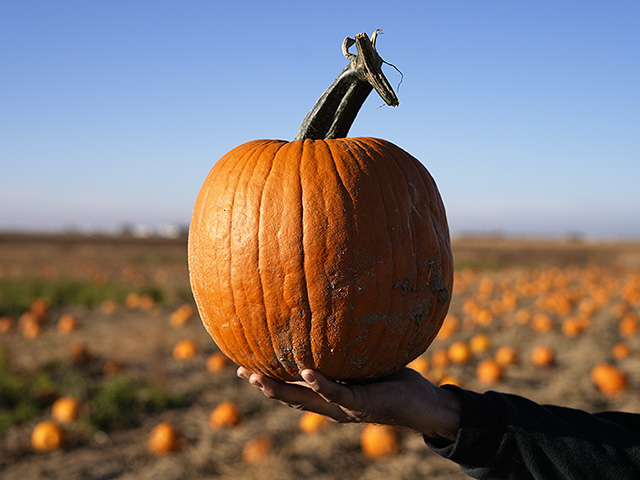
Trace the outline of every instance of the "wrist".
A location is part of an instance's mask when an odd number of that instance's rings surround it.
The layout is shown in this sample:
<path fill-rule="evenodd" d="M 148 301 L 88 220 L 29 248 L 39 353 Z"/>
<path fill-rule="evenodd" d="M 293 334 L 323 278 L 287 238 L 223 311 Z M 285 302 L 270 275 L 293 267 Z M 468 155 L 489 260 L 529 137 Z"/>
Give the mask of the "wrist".
<path fill-rule="evenodd" d="M 421 411 L 416 417 L 417 422 L 413 428 L 435 442 L 452 442 L 456 440 L 460 425 L 461 413 L 461 401 L 456 393 L 450 390 L 440 387 L 433 386 L 432 392 L 429 392 L 429 397 L 421 406 Z"/>

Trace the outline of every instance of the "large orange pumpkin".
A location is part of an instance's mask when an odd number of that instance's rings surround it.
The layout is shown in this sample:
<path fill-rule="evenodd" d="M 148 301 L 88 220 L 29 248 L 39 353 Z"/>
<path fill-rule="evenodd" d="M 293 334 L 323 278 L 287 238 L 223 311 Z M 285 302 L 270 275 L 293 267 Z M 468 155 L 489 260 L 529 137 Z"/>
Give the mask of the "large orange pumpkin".
<path fill-rule="evenodd" d="M 351 61 L 307 116 L 294 141 L 254 140 L 232 150 L 214 165 L 197 196 L 190 225 L 188 250 L 191 287 L 204 325 L 221 350 L 237 364 L 281 380 L 299 379 L 299 370 L 313 368 L 336 380 L 362 380 L 392 374 L 422 353 L 434 339 L 448 309 L 452 287 L 452 259 L 445 209 L 433 178 L 418 160 L 388 141 L 371 138 L 345 138 L 355 114 L 374 87 L 390 106 L 399 104 L 381 69 L 382 61 L 375 50 L 376 35 L 357 34 L 355 41 L 347 38 L 342 50 Z M 355 42 L 358 56 L 347 50 Z"/>

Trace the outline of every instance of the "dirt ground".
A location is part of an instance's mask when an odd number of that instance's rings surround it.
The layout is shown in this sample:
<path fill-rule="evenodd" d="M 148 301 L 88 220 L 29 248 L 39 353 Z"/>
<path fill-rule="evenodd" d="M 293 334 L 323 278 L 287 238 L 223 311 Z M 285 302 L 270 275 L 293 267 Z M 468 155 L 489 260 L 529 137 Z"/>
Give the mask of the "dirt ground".
<path fill-rule="evenodd" d="M 112 278 L 132 285 L 160 287 L 166 294 L 164 302 L 143 309 L 118 305 L 114 311 L 73 305 L 50 310 L 50 321 L 36 339 L 26 339 L 17 328 L 0 335 L 0 342 L 14 371 L 34 372 L 52 360 L 63 361 L 69 357 L 71 343 L 82 343 L 91 354 L 93 369 L 115 359 L 123 366 L 123 372 L 140 381 L 153 382 L 188 399 L 187 405 L 146 416 L 135 426 L 105 433 L 74 425 L 66 426 L 68 441 L 63 449 L 43 453 L 35 452 L 30 445 L 31 428 L 49 414 L 10 429 L 0 439 L 0 476 L 3 480 L 50 479 L 146 479 L 169 480 L 209 478 L 244 479 L 416 479 L 465 479 L 459 468 L 429 451 L 416 433 L 399 430 L 399 453 L 375 461 L 364 456 L 358 443 L 363 426 L 330 424 L 319 434 L 302 433 L 298 425 L 302 413 L 265 399 L 261 394 L 236 377 L 233 365 L 215 374 L 206 370 L 206 358 L 217 349 L 196 317 L 179 328 L 170 325 L 171 312 L 190 299 L 187 273 L 185 240 L 127 239 L 2 235 L 0 239 L 0 280 L 40 277 L 46 279 L 69 278 L 100 283 Z M 640 243 L 596 243 L 577 240 L 549 241 L 467 237 L 455 240 L 456 282 L 450 314 L 459 321 L 459 327 L 437 339 L 424 356 L 428 358 L 459 340 L 466 341 L 479 332 L 489 335 L 492 347 L 466 363 L 433 368 L 428 375 L 453 377 L 463 387 L 478 391 L 490 389 L 521 394 L 541 403 L 553 403 L 595 411 L 609 409 L 640 411 L 640 335 L 620 335 L 619 324 L 624 314 L 639 315 L 640 305 L 635 300 L 640 294 Z M 503 344 L 516 347 L 520 357 L 498 384 L 488 385 L 476 380 L 476 362 L 495 353 Z M 494 311 L 491 320 L 473 321 L 469 298 L 482 306 L 530 279 L 546 280 L 548 287 L 516 298 L 517 305 Z M 589 373 L 594 364 L 605 361 L 616 363 L 628 376 L 628 389 L 613 398 L 603 395 L 590 382 Z M 147 440 L 150 430 L 161 421 L 171 421 L 184 436 L 181 452 L 157 458 L 148 451 Z M 533 329 L 530 319 L 518 321 L 515 313 L 525 309 L 531 314 L 551 308 L 541 300 L 562 291 L 571 293 L 566 311 L 550 311 L 553 327 L 545 333 Z M 226 399 L 237 403 L 244 420 L 234 428 L 215 430 L 207 424 L 212 409 Z M 579 310 L 596 299 L 601 301 L 589 311 L 589 326 L 572 338 L 562 332 L 562 321 L 584 312 Z M 243 460 L 242 453 L 247 441 L 268 434 L 272 447 L 265 457 L 254 463 Z M 557 352 L 553 366 L 545 368 L 535 367 L 527 358 L 533 347 L 544 342 Z M 192 361 L 177 360 L 172 357 L 173 345 L 186 338 L 195 340 L 199 351 Z M 77 316 L 80 328 L 64 336 L 56 330 L 54 320 L 65 312 Z M 626 358 L 612 359 L 612 346 L 621 341 L 627 342 L 631 352 Z"/>

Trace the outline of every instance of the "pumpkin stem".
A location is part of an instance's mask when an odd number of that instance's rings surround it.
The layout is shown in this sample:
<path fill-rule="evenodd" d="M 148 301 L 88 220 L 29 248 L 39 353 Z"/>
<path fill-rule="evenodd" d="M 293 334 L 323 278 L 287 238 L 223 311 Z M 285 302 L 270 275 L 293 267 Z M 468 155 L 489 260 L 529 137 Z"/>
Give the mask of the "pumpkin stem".
<path fill-rule="evenodd" d="M 395 93 L 381 69 L 383 61 L 375 49 L 376 40 L 380 30 L 376 30 L 370 38 L 364 33 L 358 33 L 354 39 L 347 37 L 344 41 L 342 47 L 343 54 L 350 62 L 319 99 L 303 121 L 294 140 L 343 138 L 347 136 L 349 130 L 358 112 L 369 94 L 374 88 L 388 105 L 397 106 L 399 102 Z M 357 55 L 349 52 L 349 48 L 355 43 L 357 50 Z"/>

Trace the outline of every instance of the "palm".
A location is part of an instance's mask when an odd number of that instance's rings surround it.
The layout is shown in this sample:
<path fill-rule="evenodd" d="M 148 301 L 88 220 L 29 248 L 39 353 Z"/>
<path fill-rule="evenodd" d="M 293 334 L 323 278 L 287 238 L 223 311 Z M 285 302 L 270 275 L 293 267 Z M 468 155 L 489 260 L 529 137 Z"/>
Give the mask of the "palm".
<path fill-rule="evenodd" d="M 238 375 L 260 388 L 267 397 L 276 399 L 285 404 L 295 408 L 311 411 L 325 415 L 338 422 L 368 422 L 407 426 L 411 416 L 415 414 L 414 410 L 424 408 L 425 399 L 429 402 L 434 401 L 437 387 L 413 370 L 405 368 L 390 376 L 370 383 L 354 384 L 340 384 L 329 380 L 316 372 L 311 383 L 298 382 L 294 383 L 284 383 L 259 374 L 253 374 L 240 366 Z"/>

